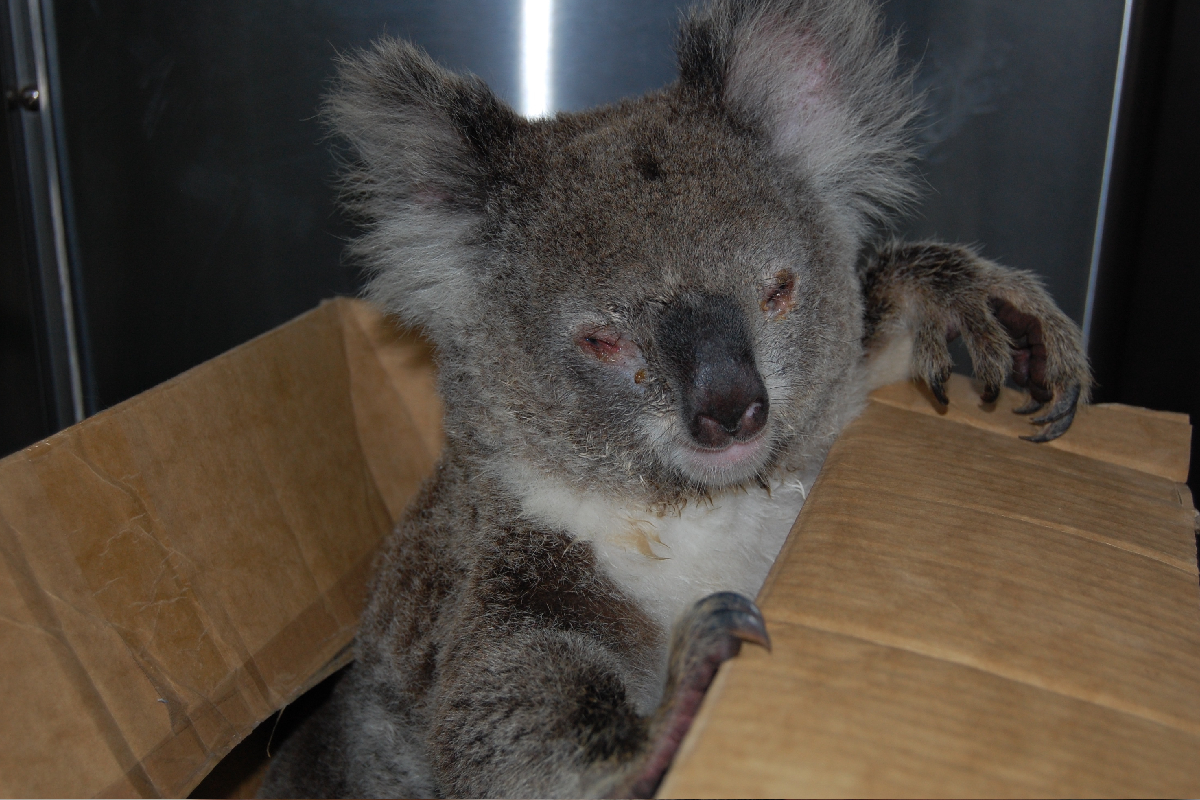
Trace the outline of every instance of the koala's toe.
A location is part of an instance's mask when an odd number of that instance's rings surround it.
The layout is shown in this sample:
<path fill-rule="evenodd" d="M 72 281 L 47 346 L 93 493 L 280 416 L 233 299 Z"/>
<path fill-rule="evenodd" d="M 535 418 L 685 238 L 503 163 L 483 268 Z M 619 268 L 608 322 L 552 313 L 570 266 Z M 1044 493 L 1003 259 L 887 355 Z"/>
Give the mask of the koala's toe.
<path fill-rule="evenodd" d="M 914 339 L 912 372 L 923 379 L 934 396 L 942 405 L 948 405 L 949 400 L 945 390 L 945 385 L 951 375 L 953 364 L 947 345 L 948 333 L 957 331 L 957 327 L 946 324 L 938 317 L 920 328 Z"/>
<path fill-rule="evenodd" d="M 649 737 L 643 752 L 620 779 L 606 790 L 605 797 L 652 797 L 692 722 L 719 666 L 737 655 L 743 642 L 751 642 L 769 648 L 770 640 L 762 614 L 753 601 L 736 593 L 722 592 L 709 595 L 696 603 L 676 625 L 672 642 L 667 692 L 652 718 Z"/>
<path fill-rule="evenodd" d="M 692 707 L 687 713 L 693 713 L 721 664 L 737 655 L 743 642 L 750 642 L 770 649 L 770 640 L 761 612 L 752 600 L 736 593 L 722 592 L 710 595 L 697 602 L 676 627 L 672 645 L 670 672 L 671 687 L 667 701 L 678 706 L 677 710 Z"/>
<path fill-rule="evenodd" d="M 947 370 L 942 373 L 926 376 L 925 380 L 931 392 L 941 405 L 945 406 L 949 405 L 949 399 L 945 389 L 945 384 L 948 380 L 951 372 Z"/>

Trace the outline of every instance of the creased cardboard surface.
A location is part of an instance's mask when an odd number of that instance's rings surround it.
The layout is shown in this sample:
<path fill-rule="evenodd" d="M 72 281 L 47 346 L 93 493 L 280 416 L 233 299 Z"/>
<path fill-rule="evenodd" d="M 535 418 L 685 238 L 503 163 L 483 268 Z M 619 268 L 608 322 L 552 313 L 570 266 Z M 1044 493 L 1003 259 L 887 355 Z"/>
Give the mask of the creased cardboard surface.
<path fill-rule="evenodd" d="M 1186 481 L 1190 456 L 1190 425 L 1186 414 L 1159 411 L 1118 404 L 1101 404 L 1080 408 L 1071 428 L 1071 434 L 1044 444 L 1043 448 L 1075 453 L 1180 482 Z M 924 385 L 902 382 L 881 388 L 871 395 L 875 402 L 930 416 L 941 417 L 992 432 L 1012 436 L 1029 435 L 1038 429 L 1029 423 L 1029 417 L 1013 414 L 1011 410 L 1025 403 L 1026 398 L 1017 392 L 1003 392 L 994 405 L 982 406 L 979 399 L 981 383 L 955 375 L 945 388 L 951 403 L 944 407 L 937 403 Z"/>
<path fill-rule="evenodd" d="M 1029 426 L 980 407 L 967 379 L 954 378 L 944 420 L 911 384 L 886 387 L 839 438 L 759 599 L 776 649 L 770 655 L 754 647 L 723 668 L 660 794 L 679 797 L 764 796 L 1195 796 L 1200 793 L 1200 605 L 1191 497 L 1173 478 L 1185 473 L 1189 427 L 1184 418 L 1122 407 L 1090 407 L 1058 447 L 1040 447 L 1014 438 Z M 1016 405 L 1011 395 L 996 404 L 1000 410 Z"/>
<path fill-rule="evenodd" d="M 0 794 L 12 796 L 183 795 L 254 725 L 348 658 L 376 545 L 436 459 L 437 430 L 426 427 L 437 400 L 426 396 L 410 414 L 397 390 L 381 391 L 411 375 L 413 386 L 431 387 L 432 365 L 426 348 L 414 339 L 401 340 L 351 301 L 335 301 L 138 397 L 0 462 L 0 656 L 6 708 L 0 730 Z M 396 344 L 386 367 L 374 350 L 384 339 Z"/>

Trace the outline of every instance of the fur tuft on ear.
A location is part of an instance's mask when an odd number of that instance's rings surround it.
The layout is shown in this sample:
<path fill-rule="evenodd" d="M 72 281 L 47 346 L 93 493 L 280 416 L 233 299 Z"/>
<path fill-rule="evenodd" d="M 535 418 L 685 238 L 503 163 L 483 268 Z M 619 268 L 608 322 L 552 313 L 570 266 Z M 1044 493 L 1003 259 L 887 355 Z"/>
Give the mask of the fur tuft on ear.
<path fill-rule="evenodd" d="M 912 74 L 897 70 L 897 39 L 884 37 L 880 11 L 865 0 L 717 0 L 710 5 L 690 11 L 677 42 L 682 85 L 719 103 L 735 120 L 763 137 L 789 172 L 848 209 L 858 228 L 887 219 L 888 212 L 907 203 L 914 193 L 908 165 L 914 156 L 908 128 L 921 109 L 912 92 Z"/>
<path fill-rule="evenodd" d="M 444 70 L 419 49 L 401 40 L 383 39 L 370 50 L 341 58 L 338 75 L 323 109 L 326 123 L 349 142 L 353 154 L 342 174 L 342 202 L 367 229 L 350 249 L 371 274 L 367 296 L 409 323 L 423 327 L 440 344 L 454 335 L 452 324 L 477 291 L 482 259 L 481 237 L 488 191 L 499 180 L 496 167 L 522 121 L 475 76 L 460 76 Z"/>

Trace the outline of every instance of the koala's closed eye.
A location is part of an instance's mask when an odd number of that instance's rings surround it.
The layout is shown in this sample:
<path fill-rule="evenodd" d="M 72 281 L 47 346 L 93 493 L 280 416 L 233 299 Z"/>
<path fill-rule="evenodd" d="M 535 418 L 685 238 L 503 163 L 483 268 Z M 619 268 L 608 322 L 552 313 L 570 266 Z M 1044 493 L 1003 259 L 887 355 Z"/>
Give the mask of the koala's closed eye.
<path fill-rule="evenodd" d="M 578 334 L 575 341 L 581 350 L 601 361 L 608 363 L 614 363 L 620 360 L 622 352 L 620 332 L 605 328 L 600 329 L 588 329 Z"/>
<path fill-rule="evenodd" d="M 773 280 L 760 304 L 761 308 L 769 317 L 773 318 L 782 316 L 790 310 L 794 304 L 795 275 L 789 270 L 782 270 L 774 276 Z"/>
<path fill-rule="evenodd" d="M 640 348 L 619 331 L 606 327 L 601 328 L 587 328 L 578 333 L 575 340 L 578 347 L 585 353 L 605 363 L 624 364 L 640 356 Z"/>
<path fill-rule="evenodd" d="M 612 327 L 585 327 L 578 332 L 575 338 L 575 343 L 584 354 L 591 357 L 604 364 L 614 366 L 631 378 L 635 384 L 643 384 L 648 379 L 640 346 Z"/>

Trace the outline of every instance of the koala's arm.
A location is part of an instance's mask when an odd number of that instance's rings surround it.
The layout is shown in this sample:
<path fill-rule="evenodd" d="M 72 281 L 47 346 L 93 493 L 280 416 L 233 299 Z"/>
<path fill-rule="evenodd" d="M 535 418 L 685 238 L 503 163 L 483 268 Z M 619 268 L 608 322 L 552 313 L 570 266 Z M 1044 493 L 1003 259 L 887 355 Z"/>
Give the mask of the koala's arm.
<path fill-rule="evenodd" d="M 597 631 L 528 616 L 520 606 L 501 613 L 483 612 L 476 623 L 456 637 L 439 678 L 429 742 L 430 760 L 443 791 L 452 796 L 583 797 L 652 797 L 720 664 L 737 653 L 742 640 L 768 644 L 761 616 L 752 602 L 738 595 L 723 593 L 704 598 L 677 624 L 671 643 L 667 680 L 660 703 L 647 714 L 639 713 L 634 695 L 647 676 L 638 674 L 638 659 Z"/>
<path fill-rule="evenodd" d="M 888 242 L 870 253 L 859 270 L 865 308 L 863 340 L 868 379 L 874 386 L 905 377 L 921 377 L 941 403 L 948 403 L 943 387 L 953 367 L 947 344 L 962 335 L 977 377 L 985 383 L 984 402 L 994 401 L 1007 376 L 1030 393 L 1030 400 L 1017 413 L 1034 413 L 1050 402 L 1050 409 L 1031 421 L 1047 426 L 1029 440 L 1041 443 L 1061 436 L 1071 425 L 1079 402 L 1087 402 L 1092 381 L 1078 326 L 1057 307 L 1035 275 L 993 263 L 963 246 L 929 242 Z"/>

